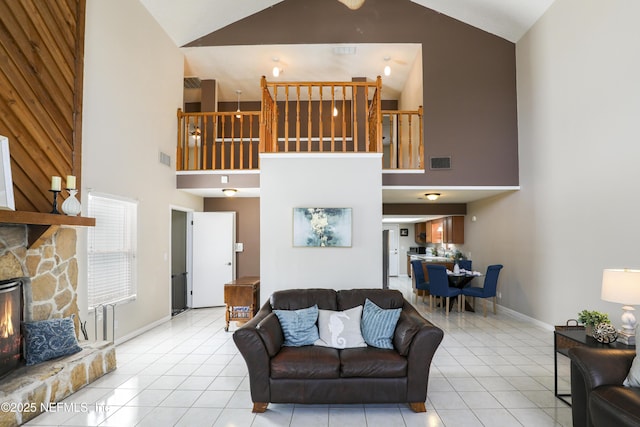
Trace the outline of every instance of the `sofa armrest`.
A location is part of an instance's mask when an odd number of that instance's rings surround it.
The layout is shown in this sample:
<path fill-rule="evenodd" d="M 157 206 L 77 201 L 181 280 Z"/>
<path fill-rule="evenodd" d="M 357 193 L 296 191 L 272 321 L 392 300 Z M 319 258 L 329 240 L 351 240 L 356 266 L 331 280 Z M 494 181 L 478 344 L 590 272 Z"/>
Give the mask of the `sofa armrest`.
<path fill-rule="evenodd" d="M 421 316 L 412 305 L 406 302 L 403 308 L 404 317 L 404 321 L 411 323 L 411 329 L 415 329 L 415 333 L 412 338 L 407 351 L 408 373 L 408 385 L 407 394 L 408 402 L 425 402 L 427 394 L 428 380 L 431 363 L 433 357 L 444 336 L 444 332 Z"/>
<path fill-rule="evenodd" d="M 570 349 L 568 353 L 571 360 L 572 413 L 574 426 L 590 426 L 588 404 L 590 392 L 597 387 L 605 385 L 622 385 L 630 369 L 633 360 L 636 354 L 636 350 L 629 350 L 602 348 L 575 347 Z"/>
<path fill-rule="evenodd" d="M 270 402 L 269 384 L 270 366 L 270 359 L 269 352 L 265 343 L 260 335 L 259 328 L 260 323 L 268 317 L 271 312 L 271 307 L 268 301 L 262 307 L 254 317 L 234 332 L 233 339 L 238 349 L 245 360 L 250 378 L 251 395 L 253 402 Z"/>

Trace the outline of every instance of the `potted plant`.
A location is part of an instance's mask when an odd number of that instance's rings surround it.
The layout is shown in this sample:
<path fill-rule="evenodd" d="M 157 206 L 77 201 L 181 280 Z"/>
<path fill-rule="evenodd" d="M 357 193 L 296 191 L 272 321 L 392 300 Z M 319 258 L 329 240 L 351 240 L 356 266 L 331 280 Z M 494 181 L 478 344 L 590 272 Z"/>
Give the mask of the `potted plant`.
<path fill-rule="evenodd" d="M 578 320 L 580 323 L 585 325 L 585 331 L 587 335 L 592 336 L 594 327 L 602 323 L 611 324 L 610 320 L 607 314 L 596 311 L 582 310 L 578 315 Z"/>

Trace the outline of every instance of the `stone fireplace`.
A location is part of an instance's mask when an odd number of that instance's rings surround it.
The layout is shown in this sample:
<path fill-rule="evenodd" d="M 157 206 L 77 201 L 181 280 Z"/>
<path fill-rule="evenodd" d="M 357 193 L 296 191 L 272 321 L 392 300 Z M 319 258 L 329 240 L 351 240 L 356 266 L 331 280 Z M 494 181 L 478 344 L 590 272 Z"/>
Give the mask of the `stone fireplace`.
<path fill-rule="evenodd" d="M 26 278 L 21 300 L 24 321 L 35 321 L 74 316 L 76 336 L 80 338 L 80 318 L 77 300 L 78 268 L 76 253 L 76 229 L 72 227 L 62 227 L 37 248 L 28 248 L 27 226 L 0 224 L 0 282 L 15 278 Z M 108 342 L 90 342 L 79 339 L 82 351 L 73 355 L 45 362 L 32 366 L 25 366 L 20 357 L 17 368 L 0 378 L 0 401 L 37 408 L 36 412 L 0 412 L 0 426 L 17 426 L 47 410 L 48 405 L 58 402 L 93 381 L 116 368 L 115 346 Z M 11 317 L 12 329 L 20 328 L 20 318 Z M 0 337 L 5 323 L 0 317 Z M 0 339 L 0 347 L 6 344 Z"/>

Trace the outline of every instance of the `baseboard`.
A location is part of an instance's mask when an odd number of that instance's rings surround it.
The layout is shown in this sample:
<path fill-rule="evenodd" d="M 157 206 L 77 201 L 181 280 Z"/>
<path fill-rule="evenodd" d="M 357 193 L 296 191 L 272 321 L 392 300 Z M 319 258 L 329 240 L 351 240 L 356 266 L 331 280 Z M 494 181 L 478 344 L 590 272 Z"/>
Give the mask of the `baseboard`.
<path fill-rule="evenodd" d="M 554 326 L 540 321 L 536 319 L 532 318 L 521 313 L 505 307 L 498 304 L 497 307 L 498 310 L 504 313 L 520 319 L 534 324 L 542 328 L 550 331 L 554 331 Z"/>
<path fill-rule="evenodd" d="M 172 315 L 168 315 L 156 321 L 146 325 L 145 326 L 130 333 L 124 336 L 115 339 L 115 344 L 117 345 L 121 344 L 138 336 L 172 319 Z"/>

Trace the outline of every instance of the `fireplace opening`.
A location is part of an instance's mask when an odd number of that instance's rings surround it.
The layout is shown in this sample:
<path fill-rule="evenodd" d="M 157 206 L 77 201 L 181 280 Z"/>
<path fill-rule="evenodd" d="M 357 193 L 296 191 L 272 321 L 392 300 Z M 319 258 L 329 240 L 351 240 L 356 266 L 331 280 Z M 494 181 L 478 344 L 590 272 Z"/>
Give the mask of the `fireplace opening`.
<path fill-rule="evenodd" d="M 22 279 L 10 279 L 0 281 L 0 377 L 4 376 L 14 369 L 18 368 L 21 362 L 21 325 L 23 313 L 23 304 Z"/>

